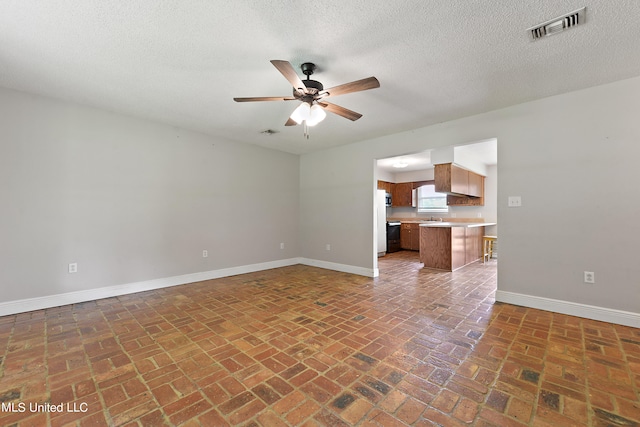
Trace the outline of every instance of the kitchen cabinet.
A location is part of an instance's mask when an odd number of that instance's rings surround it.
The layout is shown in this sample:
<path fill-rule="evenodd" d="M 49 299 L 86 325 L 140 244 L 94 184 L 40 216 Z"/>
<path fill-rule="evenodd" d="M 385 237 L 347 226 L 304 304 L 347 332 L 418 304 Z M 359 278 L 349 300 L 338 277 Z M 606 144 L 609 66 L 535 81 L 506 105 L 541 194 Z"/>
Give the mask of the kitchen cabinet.
<path fill-rule="evenodd" d="M 412 207 L 412 200 L 413 182 L 407 182 L 405 183 L 396 183 L 393 188 L 392 195 L 392 207 Z"/>
<path fill-rule="evenodd" d="M 422 185 L 433 184 L 435 181 L 423 181 L 400 183 L 395 183 L 379 180 L 377 188 L 384 190 L 392 195 L 392 207 L 413 207 L 413 191 Z"/>
<path fill-rule="evenodd" d="M 484 197 L 475 197 L 461 196 L 447 195 L 447 206 L 484 206 Z"/>
<path fill-rule="evenodd" d="M 450 227 L 420 227 L 420 260 L 424 265 L 424 267 L 449 271 L 453 271 L 478 260 L 482 257 L 482 237 L 484 233 L 484 226 L 471 227 L 457 226 Z"/>
<path fill-rule="evenodd" d="M 412 225 L 411 240 L 411 250 L 418 251 L 419 251 L 420 247 L 420 229 L 419 224 L 410 224 Z"/>
<path fill-rule="evenodd" d="M 416 189 L 422 186 L 427 185 L 434 185 L 434 181 L 432 180 L 426 180 L 424 181 L 415 181 L 411 184 L 413 184 L 413 188 Z"/>
<path fill-rule="evenodd" d="M 390 182 L 379 180 L 378 179 L 378 184 L 377 188 L 380 189 L 385 190 L 386 193 L 390 193 L 390 195 L 393 191 L 393 187 L 395 186 L 395 184 Z"/>
<path fill-rule="evenodd" d="M 435 165 L 434 169 L 435 185 L 435 192 L 447 193 L 447 205 L 454 206 L 484 206 L 484 181 L 485 177 L 452 164 L 443 164 Z"/>
<path fill-rule="evenodd" d="M 419 251 L 420 247 L 420 228 L 418 223 L 401 223 L 401 248 L 406 250 L 410 250 Z"/>
<path fill-rule="evenodd" d="M 468 195 L 469 171 L 458 167 L 454 165 L 450 165 L 449 170 L 450 177 L 450 181 L 449 192 L 459 194 Z"/>
<path fill-rule="evenodd" d="M 483 189 L 484 185 L 484 176 L 471 172 L 469 172 L 468 177 L 468 195 L 474 197 L 483 197 L 484 193 Z"/>

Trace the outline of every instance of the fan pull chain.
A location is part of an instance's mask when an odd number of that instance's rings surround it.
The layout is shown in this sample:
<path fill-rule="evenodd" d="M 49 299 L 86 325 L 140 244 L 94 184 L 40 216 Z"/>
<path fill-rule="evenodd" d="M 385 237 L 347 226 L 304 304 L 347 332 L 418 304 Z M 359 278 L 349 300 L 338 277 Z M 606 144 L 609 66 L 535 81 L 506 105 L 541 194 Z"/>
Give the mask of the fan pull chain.
<path fill-rule="evenodd" d="M 303 123 L 304 137 L 305 135 L 306 139 L 309 139 L 309 128 L 308 128 L 306 120 L 304 120 Z"/>

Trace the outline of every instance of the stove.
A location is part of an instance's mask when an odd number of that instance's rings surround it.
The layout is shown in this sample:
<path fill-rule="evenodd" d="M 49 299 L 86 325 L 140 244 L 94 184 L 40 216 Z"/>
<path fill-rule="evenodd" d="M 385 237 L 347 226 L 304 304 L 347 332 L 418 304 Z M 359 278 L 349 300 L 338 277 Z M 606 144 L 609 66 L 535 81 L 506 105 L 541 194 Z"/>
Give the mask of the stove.
<path fill-rule="evenodd" d="M 400 241 L 400 229 L 401 223 L 398 221 L 388 221 L 386 226 L 387 236 L 387 253 L 397 252 L 401 250 Z"/>

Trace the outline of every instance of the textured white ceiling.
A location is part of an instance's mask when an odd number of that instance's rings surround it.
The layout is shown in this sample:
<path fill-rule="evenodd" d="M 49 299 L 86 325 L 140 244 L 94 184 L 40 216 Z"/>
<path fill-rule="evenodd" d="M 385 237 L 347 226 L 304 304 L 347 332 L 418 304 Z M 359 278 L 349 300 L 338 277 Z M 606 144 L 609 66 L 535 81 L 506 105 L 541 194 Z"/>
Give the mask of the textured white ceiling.
<path fill-rule="evenodd" d="M 3 0 L 0 4 L 0 86 L 35 93 L 146 118 L 234 140 L 296 153 L 302 153 L 437 123 L 548 96 L 640 75 L 640 2 L 636 0 L 474 0 L 389 1 L 385 0 L 316 0 L 308 2 L 245 0 L 228 1 L 194 0 L 55 0 Z M 296 68 L 303 62 L 312 61 L 319 66 L 314 78 L 328 87 L 375 75 L 381 83 L 381 88 L 332 98 L 332 102 L 364 114 L 355 123 L 333 114 L 311 131 L 311 139 L 304 140 L 301 127 L 283 127 L 295 104 L 288 102 L 234 103 L 232 97 L 291 95 L 290 85 L 270 63 L 271 59 L 289 60 Z M 525 29 L 586 5 L 588 23 L 563 33 L 531 43 Z M 279 132 L 269 136 L 259 133 L 268 128 Z"/>

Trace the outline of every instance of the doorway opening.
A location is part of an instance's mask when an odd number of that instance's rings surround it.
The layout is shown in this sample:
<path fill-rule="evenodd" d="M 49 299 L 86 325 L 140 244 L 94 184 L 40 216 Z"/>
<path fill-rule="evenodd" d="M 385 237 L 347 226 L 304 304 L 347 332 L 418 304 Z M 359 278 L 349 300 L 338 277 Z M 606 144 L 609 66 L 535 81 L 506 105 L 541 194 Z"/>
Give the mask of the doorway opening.
<path fill-rule="evenodd" d="M 408 268 L 422 268 L 423 264 L 420 258 L 420 224 L 440 221 L 444 223 L 461 222 L 491 223 L 496 225 L 484 227 L 484 234 L 497 237 L 497 138 L 475 142 L 405 154 L 376 160 L 374 171 L 376 194 L 374 213 L 376 227 L 374 231 L 376 247 L 374 251 L 374 270 L 379 273 L 386 269 L 402 265 Z M 476 177 L 482 177 L 482 204 L 474 199 L 472 204 L 458 196 L 451 197 L 451 193 L 438 194 L 436 182 L 436 166 L 448 163 L 470 172 Z M 389 223 L 397 224 L 400 231 L 399 253 L 395 251 L 394 242 L 388 242 Z M 492 258 L 486 262 L 497 264 L 498 249 L 496 241 Z M 481 255 L 482 243 L 471 251 L 477 251 L 479 263 L 484 263 Z M 442 199 L 447 201 L 446 207 L 442 205 Z"/>

